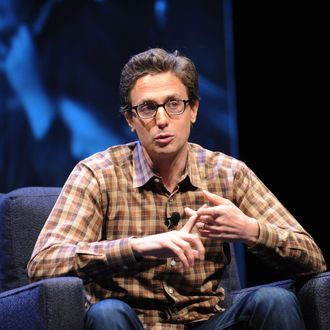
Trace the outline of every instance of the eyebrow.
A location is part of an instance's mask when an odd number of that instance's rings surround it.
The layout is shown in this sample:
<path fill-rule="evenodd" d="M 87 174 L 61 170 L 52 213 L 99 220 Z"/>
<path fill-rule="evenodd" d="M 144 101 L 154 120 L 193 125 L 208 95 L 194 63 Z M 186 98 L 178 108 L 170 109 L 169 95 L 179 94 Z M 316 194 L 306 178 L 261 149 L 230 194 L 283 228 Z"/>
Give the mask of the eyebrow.
<path fill-rule="evenodd" d="M 173 94 L 166 96 L 166 97 L 163 103 L 165 103 L 169 101 L 171 99 L 185 99 L 184 97 L 180 96 L 177 94 Z M 150 102 L 158 104 L 159 103 L 152 99 L 147 98 L 149 99 L 143 99 L 137 104 L 142 104 Z"/>

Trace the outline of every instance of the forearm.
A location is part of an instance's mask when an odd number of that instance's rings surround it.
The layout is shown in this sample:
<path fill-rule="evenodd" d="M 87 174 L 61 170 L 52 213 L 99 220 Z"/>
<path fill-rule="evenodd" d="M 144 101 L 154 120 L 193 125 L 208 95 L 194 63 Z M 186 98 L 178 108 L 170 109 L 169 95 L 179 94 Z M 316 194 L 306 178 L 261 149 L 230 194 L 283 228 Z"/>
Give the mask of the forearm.
<path fill-rule="evenodd" d="M 135 264 L 136 260 L 132 251 L 129 237 L 112 241 L 103 241 L 90 243 L 80 242 L 75 244 L 63 243 L 58 243 L 51 246 L 47 247 L 40 251 L 36 250 L 28 265 L 28 276 L 32 282 L 34 281 L 49 277 L 68 276 L 77 276 L 83 279 L 87 279 L 105 272 L 116 272 Z"/>
<path fill-rule="evenodd" d="M 270 224 L 259 224 L 260 232 L 257 243 L 253 247 L 249 248 L 250 251 L 262 259 L 268 264 L 276 269 L 281 271 L 287 275 L 293 276 L 307 274 L 318 273 L 326 270 L 326 265 L 322 253 L 317 245 L 310 235 L 304 231 L 300 231 L 287 228 L 284 229 Z"/>
<path fill-rule="evenodd" d="M 38 280 L 42 278 L 71 275 L 86 278 L 93 276 L 97 273 L 106 272 L 116 272 L 124 267 L 136 262 L 131 247 L 131 243 L 129 238 L 112 237 L 111 233 L 105 234 L 105 223 L 112 221 L 107 218 L 106 210 L 108 209 L 107 196 L 101 193 L 107 189 L 100 186 L 99 181 L 89 168 L 82 164 L 78 164 L 71 174 L 62 190 L 60 195 L 40 234 L 36 244 L 30 261 L 28 265 L 28 274 L 31 280 Z"/>
<path fill-rule="evenodd" d="M 248 248 L 251 252 L 259 257 L 272 267 L 280 270 L 288 276 L 294 276 L 302 274 L 316 273 L 326 270 L 326 265 L 322 253 L 316 243 L 313 239 L 293 216 L 255 175 L 251 170 L 244 166 L 237 173 L 235 180 L 235 200 L 242 211 L 248 216 L 257 220 L 259 227 L 259 236 L 256 244 Z"/>

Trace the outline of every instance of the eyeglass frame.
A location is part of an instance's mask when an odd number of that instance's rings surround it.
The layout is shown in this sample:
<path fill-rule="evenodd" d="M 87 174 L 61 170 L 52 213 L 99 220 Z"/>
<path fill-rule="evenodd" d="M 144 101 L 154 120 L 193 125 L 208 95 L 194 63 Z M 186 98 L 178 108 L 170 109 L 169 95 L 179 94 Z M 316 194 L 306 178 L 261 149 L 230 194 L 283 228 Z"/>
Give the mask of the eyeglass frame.
<path fill-rule="evenodd" d="M 138 107 L 139 107 L 143 105 L 148 102 L 141 103 L 137 105 L 133 106 L 131 106 L 126 110 L 129 111 L 135 110 L 135 111 L 139 118 L 144 119 L 155 118 L 157 114 L 159 107 L 163 107 L 166 113 L 170 116 L 175 116 L 183 114 L 185 111 L 187 106 L 188 105 L 186 104 L 191 102 L 191 99 L 184 100 L 182 99 L 175 99 L 177 101 L 182 101 L 184 105 L 183 109 L 180 113 L 172 114 L 168 113 L 166 106 L 167 103 L 173 100 L 173 99 L 169 99 L 169 100 L 162 104 L 158 104 L 155 102 L 150 101 L 150 103 L 153 103 L 156 107 L 156 109 L 153 115 L 149 117 L 141 117 L 138 111 Z"/>

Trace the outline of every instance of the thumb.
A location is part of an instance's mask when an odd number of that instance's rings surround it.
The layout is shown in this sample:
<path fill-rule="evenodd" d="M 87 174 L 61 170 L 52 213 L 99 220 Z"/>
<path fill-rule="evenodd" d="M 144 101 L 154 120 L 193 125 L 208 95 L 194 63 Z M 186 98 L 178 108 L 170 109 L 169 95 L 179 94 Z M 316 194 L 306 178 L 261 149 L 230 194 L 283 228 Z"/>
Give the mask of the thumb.
<path fill-rule="evenodd" d="M 181 231 L 183 231 L 189 233 L 190 233 L 196 222 L 199 216 L 197 215 L 196 211 L 193 210 L 187 207 L 185 208 L 185 212 L 189 217 L 188 221 L 185 224 L 182 228 Z"/>

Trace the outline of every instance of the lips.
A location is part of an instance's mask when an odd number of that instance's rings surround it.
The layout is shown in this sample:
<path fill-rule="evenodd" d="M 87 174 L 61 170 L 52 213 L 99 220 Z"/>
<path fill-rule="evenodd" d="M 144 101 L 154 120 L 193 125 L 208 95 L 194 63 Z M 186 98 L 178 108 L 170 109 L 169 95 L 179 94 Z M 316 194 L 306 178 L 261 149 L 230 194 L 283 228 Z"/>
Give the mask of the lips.
<path fill-rule="evenodd" d="M 154 138 L 155 142 L 160 145 L 163 146 L 167 145 L 168 144 L 174 139 L 174 135 L 173 134 L 165 133 L 158 133 Z"/>

